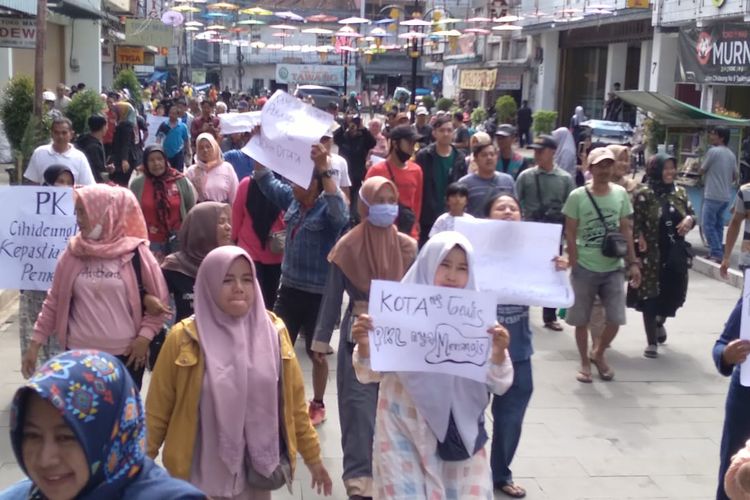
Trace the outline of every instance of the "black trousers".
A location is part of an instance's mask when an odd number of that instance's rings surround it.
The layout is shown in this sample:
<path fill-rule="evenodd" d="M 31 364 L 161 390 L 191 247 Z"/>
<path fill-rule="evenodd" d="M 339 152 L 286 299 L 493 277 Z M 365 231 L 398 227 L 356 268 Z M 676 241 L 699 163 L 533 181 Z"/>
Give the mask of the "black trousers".
<path fill-rule="evenodd" d="M 264 264 L 254 260 L 254 264 L 256 269 L 256 276 L 263 295 L 264 302 L 267 310 L 268 309 L 275 306 L 281 273 L 281 264 Z"/>
<path fill-rule="evenodd" d="M 132 365 L 127 365 L 128 356 L 122 355 L 115 356 L 125 365 L 130 375 L 134 381 L 138 390 L 141 390 L 143 376 L 145 369 L 145 365 L 136 370 Z"/>
<path fill-rule="evenodd" d="M 306 351 L 310 353 L 319 310 L 322 299 L 322 294 L 311 293 L 283 285 L 282 284 L 278 291 L 276 302 L 274 306 L 274 312 L 282 319 L 288 330 L 293 345 L 294 344 L 300 331 L 304 329 Z"/>

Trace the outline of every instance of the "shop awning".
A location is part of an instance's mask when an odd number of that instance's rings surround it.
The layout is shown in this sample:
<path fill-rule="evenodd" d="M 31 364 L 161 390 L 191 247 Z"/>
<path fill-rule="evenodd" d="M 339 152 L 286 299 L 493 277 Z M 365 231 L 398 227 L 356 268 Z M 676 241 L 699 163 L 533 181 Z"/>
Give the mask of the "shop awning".
<path fill-rule="evenodd" d="M 750 126 L 750 119 L 736 119 L 708 112 L 679 100 L 656 92 L 627 90 L 615 92 L 622 100 L 645 111 L 653 114 L 658 121 L 665 125 L 674 126 L 695 126 L 720 125 L 741 127 Z"/>

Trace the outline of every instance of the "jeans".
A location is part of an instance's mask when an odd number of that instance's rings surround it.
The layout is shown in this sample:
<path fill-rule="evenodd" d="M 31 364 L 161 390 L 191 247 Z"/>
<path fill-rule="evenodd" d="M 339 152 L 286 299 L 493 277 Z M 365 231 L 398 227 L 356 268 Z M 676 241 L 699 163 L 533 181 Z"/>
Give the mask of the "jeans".
<path fill-rule="evenodd" d="M 170 165 L 178 171 L 183 172 L 184 168 L 185 155 L 185 151 L 181 150 L 176 154 L 172 157 L 168 159 Z"/>
<path fill-rule="evenodd" d="M 739 370 L 735 370 L 731 377 L 725 407 L 725 418 L 722 435 L 720 451 L 720 465 L 716 500 L 729 500 L 724 489 L 724 477 L 731 462 L 731 457 L 744 447 L 746 440 L 750 439 L 750 388 L 741 386 L 739 379 Z"/>
<path fill-rule="evenodd" d="M 493 432 L 491 448 L 491 463 L 493 484 L 512 482 L 512 473 L 509 467 L 519 443 L 524 416 L 533 391 L 531 359 L 513 362 L 514 374 L 513 384 L 503 396 L 494 395 L 492 404 L 493 424 Z"/>
<path fill-rule="evenodd" d="M 721 259 L 723 258 L 724 215 L 724 213 L 729 205 L 729 201 L 722 201 L 705 199 L 703 203 L 701 226 L 703 227 L 703 232 L 710 249 L 710 257 Z"/>

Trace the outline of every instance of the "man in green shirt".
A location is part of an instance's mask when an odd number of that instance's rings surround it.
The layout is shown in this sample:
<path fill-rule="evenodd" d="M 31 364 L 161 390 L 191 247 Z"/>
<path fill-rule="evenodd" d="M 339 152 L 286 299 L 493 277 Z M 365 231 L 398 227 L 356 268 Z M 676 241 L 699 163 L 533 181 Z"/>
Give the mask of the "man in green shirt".
<path fill-rule="evenodd" d="M 565 230 L 567 248 L 571 267 L 571 282 L 575 295 L 575 304 L 568 310 L 566 320 L 576 331 L 576 341 L 581 361 L 581 367 L 577 375 L 578 382 L 588 383 L 592 382 L 591 363 L 595 365 L 602 380 L 608 381 L 613 379 L 614 373 L 606 362 L 605 351 L 615 337 L 620 327 L 626 323 L 623 258 L 604 256 L 602 248 L 606 233 L 620 232 L 627 242 L 627 258 L 631 286 L 638 288 L 640 284 L 640 265 L 635 256 L 630 217 L 633 211 L 626 189 L 610 182 L 615 161 L 615 155 L 608 148 L 596 148 L 589 153 L 588 162 L 593 178 L 590 188 L 585 185 L 572 191 L 563 208 L 566 217 Z M 594 299 L 598 294 L 606 313 L 606 325 L 601 338 L 591 354 L 588 350 L 588 326 Z M 596 206 L 601 213 L 599 218 Z"/>

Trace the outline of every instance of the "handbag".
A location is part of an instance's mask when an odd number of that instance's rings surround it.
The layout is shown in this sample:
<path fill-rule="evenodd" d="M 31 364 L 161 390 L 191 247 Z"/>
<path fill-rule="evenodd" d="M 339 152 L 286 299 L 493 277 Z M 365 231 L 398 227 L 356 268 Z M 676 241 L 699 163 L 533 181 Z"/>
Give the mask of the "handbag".
<path fill-rule="evenodd" d="M 166 338 L 167 332 L 167 327 L 162 327 L 158 333 L 154 336 L 149 345 L 149 350 L 147 363 L 149 369 L 153 371 L 161 349 Z M 142 304 L 146 291 L 143 284 L 142 275 L 141 261 L 138 248 L 136 249 L 133 255 L 132 262 L 140 298 Z"/>
<path fill-rule="evenodd" d="M 663 260 L 664 267 L 669 271 L 676 274 L 685 274 L 692 267 L 694 253 L 693 255 L 692 245 L 683 238 L 676 234 L 674 230 L 674 223 L 666 224 L 667 228 L 667 234 L 671 244 L 668 253 Z M 666 203 L 662 210 L 668 213 L 669 203 Z"/>
<path fill-rule="evenodd" d="M 398 215 L 396 220 L 396 224 L 398 231 L 406 234 L 410 234 L 416 221 L 416 215 L 412 209 L 403 204 L 399 200 L 398 205 Z M 396 185 L 396 181 L 390 166 L 386 160 L 386 166 L 392 181 Z"/>
<path fill-rule="evenodd" d="M 269 236 L 267 245 L 272 254 L 280 255 L 284 253 L 285 247 L 286 231 L 284 230 L 272 232 Z"/>
<path fill-rule="evenodd" d="M 626 256 L 628 250 L 627 245 L 627 241 L 623 235 L 619 232 L 611 232 L 608 228 L 604 217 L 601 211 L 589 190 L 585 188 L 587 194 L 597 213 L 599 219 L 604 227 L 605 233 L 602 242 L 601 249 L 603 256 L 614 258 L 622 258 Z"/>

